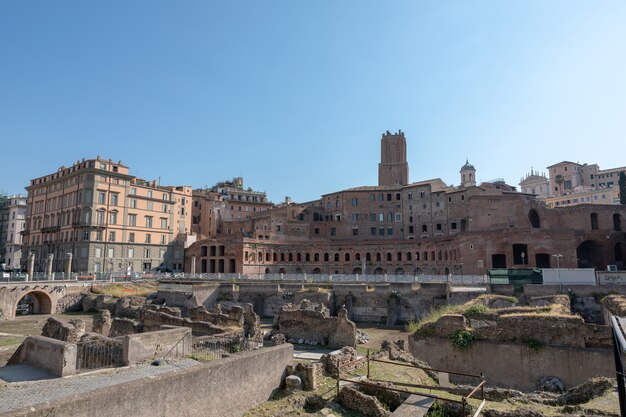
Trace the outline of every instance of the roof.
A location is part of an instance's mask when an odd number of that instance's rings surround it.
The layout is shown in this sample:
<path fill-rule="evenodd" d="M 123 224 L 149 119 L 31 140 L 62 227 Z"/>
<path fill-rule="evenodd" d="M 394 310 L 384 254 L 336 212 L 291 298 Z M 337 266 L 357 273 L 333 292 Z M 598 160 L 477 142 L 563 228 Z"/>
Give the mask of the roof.
<path fill-rule="evenodd" d="M 582 166 L 581 164 L 569 161 L 563 161 L 549 166 L 546 168 L 551 168 L 557 166 L 565 164 L 572 164 Z"/>
<path fill-rule="evenodd" d="M 461 171 L 466 170 L 476 170 L 474 166 L 473 165 L 469 163 L 468 159 L 466 159 L 466 163 L 461 167 Z"/>

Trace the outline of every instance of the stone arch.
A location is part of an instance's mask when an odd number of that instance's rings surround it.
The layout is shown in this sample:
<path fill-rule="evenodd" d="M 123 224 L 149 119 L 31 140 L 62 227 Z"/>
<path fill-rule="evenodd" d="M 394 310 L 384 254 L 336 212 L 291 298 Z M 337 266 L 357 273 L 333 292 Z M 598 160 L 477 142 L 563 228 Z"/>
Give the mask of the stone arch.
<path fill-rule="evenodd" d="M 447 267 L 445 267 L 444 272 L 445 275 L 450 275 L 450 269 Z"/>
<path fill-rule="evenodd" d="M 531 209 L 528 214 L 528 218 L 532 228 L 540 228 L 540 219 L 538 214 L 536 210 L 535 209 Z"/>
<path fill-rule="evenodd" d="M 281 267 L 280 269 L 279 267 L 278 273 L 283 274 L 285 273 L 285 268 Z"/>
<path fill-rule="evenodd" d="M 268 268 L 266 267 L 264 272 L 265 274 L 269 274 L 270 272 L 270 268 Z"/>
<path fill-rule="evenodd" d="M 360 267 L 356 267 L 352 270 L 352 274 L 362 274 L 362 269 Z"/>
<path fill-rule="evenodd" d="M 386 274 L 386 273 L 385 269 L 381 267 L 377 267 L 374 271 L 374 274 L 377 275 L 381 275 Z"/>
<path fill-rule="evenodd" d="M 397 267 L 395 271 L 395 275 L 404 275 L 405 273 L 405 272 L 404 268 L 400 267 Z"/>
<path fill-rule="evenodd" d="M 320 268 L 317 267 L 312 270 L 312 274 L 320 274 L 321 272 Z"/>
<path fill-rule="evenodd" d="M 24 305 L 28 305 L 28 314 L 52 314 L 53 305 L 51 297 L 46 292 L 37 290 L 25 291 L 20 295 L 16 303 L 13 307 L 13 311 L 17 317 L 18 306 Z"/>
<path fill-rule="evenodd" d="M 594 269 L 602 270 L 606 268 L 606 263 L 602 246 L 597 242 L 593 240 L 586 240 L 577 247 L 576 253 L 578 264 L 578 268 L 596 268 Z"/>
<path fill-rule="evenodd" d="M 299 274 L 302 273 L 302 269 L 298 267 L 298 268 L 295 269 L 295 273 Z"/>
<path fill-rule="evenodd" d="M 416 275 L 418 275 L 422 274 L 422 269 L 420 267 L 416 267 L 414 271 L 415 276 Z"/>

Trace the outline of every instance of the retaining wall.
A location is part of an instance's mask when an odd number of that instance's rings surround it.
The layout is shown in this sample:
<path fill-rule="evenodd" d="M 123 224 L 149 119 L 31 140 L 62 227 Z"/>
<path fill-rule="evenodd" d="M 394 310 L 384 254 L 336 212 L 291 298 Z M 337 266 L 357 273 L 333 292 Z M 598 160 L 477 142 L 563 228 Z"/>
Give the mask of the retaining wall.
<path fill-rule="evenodd" d="M 191 353 L 192 341 L 191 329 L 186 327 L 178 327 L 170 329 L 135 334 L 120 337 L 123 347 L 123 358 L 124 365 L 143 362 L 145 360 L 164 356 L 174 348 L 169 357 L 182 356 Z"/>
<path fill-rule="evenodd" d="M 80 417 L 84 416 L 97 417 L 106 417 L 114 415 L 123 415 L 137 417 L 153 417 L 158 416 L 179 417 L 232 417 L 239 416 L 251 408 L 269 399 L 273 391 L 279 387 L 287 366 L 292 359 L 293 347 L 290 343 L 240 354 L 224 359 L 144 379 L 121 384 L 29 408 L 8 413 L 4 417 Z"/>
<path fill-rule="evenodd" d="M 600 376 L 613 378 L 615 374 L 612 349 L 585 349 L 569 347 L 545 346 L 536 351 L 531 350 L 526 344 L 504 343 L 497 343 L 485 341 L 475 341 L 470 348 L 463 350 L 453 347 L 448 339 L 430 337 L 417 339 L 412 335 L 409 340 L 409 347 L 412 354 L 417 358 L 428 362 L 431 367 L 465 373 L 478 374 L 483 372 L 489 387 L 503 387 L 527 391 L 535 391 L 537 381 L 544 376 L 555 376 L 561 379 L 566 388 L 571 388 L 584 382 L 591 378 Z M 475 380 L 450 376 L 451 381 L 475 383 Z"/>

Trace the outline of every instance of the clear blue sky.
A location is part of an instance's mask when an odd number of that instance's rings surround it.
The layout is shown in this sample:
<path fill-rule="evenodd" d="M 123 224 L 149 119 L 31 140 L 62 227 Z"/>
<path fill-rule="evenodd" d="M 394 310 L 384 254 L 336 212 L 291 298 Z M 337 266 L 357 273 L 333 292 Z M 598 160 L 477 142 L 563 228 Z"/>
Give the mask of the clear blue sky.
<path fill-rule="evenodd" d="M 626 1 L 587 1 L 481 1 L 304 1 L 155 1 L 44 1 L 0 0 L 0 190 L 23 193 L 29 179 L 49 173 L 82 157 L 102 156 L 125 162 L 133 174 L 149 180 L 160 176 L 164 184 L 208 185 L 239 175 L 253 188 L 266 191 L 275 202 L 288 195 L 300 202 L 347 187 L 376 184 L 380 134 L 386 130 L 406 132 L 411 181 L 438 177 L 458 185 L 458 170 L 467 157 L 477 168 L 479 181 L 502 177 L 515 186 L 531 166 L 541 169 L 562 160 L 598 163 L 604 168 L 626 165 Z"/>

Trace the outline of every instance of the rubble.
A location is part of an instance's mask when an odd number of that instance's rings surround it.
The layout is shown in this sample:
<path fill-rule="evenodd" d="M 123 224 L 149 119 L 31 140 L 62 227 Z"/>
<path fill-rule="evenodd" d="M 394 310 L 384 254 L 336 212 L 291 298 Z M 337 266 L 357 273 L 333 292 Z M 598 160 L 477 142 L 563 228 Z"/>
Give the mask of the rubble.
<path fill-rule="evenodd" d="M 77 343 L 85 332 L 85 322 L 80 319 L 76 319 L 65 321 L 60 320 L 53 317 L 49 317 L 44 326 L 41 335 L 47 337 L 71 343 Z"/>

